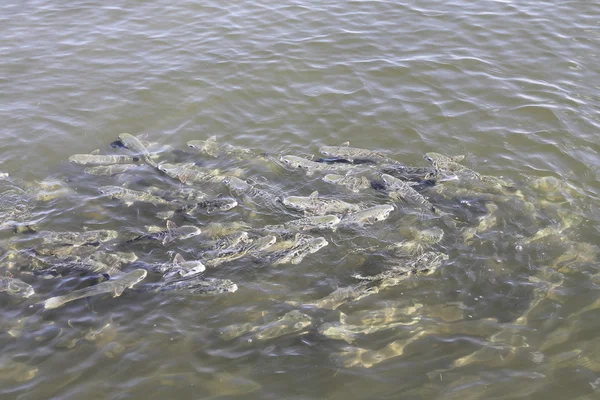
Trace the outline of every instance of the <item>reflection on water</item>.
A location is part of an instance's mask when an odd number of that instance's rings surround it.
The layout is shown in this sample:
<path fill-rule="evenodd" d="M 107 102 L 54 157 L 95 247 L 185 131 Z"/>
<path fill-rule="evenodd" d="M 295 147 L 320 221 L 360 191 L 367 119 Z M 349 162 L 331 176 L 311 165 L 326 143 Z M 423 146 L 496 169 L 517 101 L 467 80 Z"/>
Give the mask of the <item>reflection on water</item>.
<path fill-rule="evenodd" d="M 85 393 L 112 393 L 112 397 L 331 398 L 594 398 L 600 384 L 596 313 L 598 308 L 597 115 L 600 102 L 594 82 L 598 81 L 596 11 L 590 3 L 451 2 L 440 4 L 354 2 L 342 5 L 243 3 L 229 7 L 217 2 L 168 4 L 159 0 L 142 5 L 46 2 L 12 3 L 0 5 L 0 88 L 4 95 L 0 186 L 0 287 L 1 393 L 3 398 L 79 398 Z M 130 287 L 43 310 L 43 300 L 113 281 L 138 267 L 150 270 L 146 278 Z M 336 201 L 359 206 L 369 212 L 347 217 Z M 206 265 L 201 285 L 189 279 L 199 261 Z M 140 143 L 125 138 L 125 149 L 114 142 L 120 132 L 131 132 Z M 338 214 L 337 218 L 291 221 L 320 214 Z M 369 207 L 391 203 L 394 210 Z M 351 148 L 369 149 L 356 155 Z"/>

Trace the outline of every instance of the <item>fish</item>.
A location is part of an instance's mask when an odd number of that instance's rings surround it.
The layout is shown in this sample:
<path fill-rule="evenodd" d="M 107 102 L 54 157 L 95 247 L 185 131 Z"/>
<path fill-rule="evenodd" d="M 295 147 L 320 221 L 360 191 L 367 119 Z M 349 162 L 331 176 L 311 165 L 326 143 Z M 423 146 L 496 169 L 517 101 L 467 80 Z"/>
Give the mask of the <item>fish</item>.
<path fill-rule="evenodd" d="M 306 327 L 312 324 L 312 318 L 306 314 L 302 313 L 296 309 L 287 313 L 277 320 L 273 322 L 269 323 L 262 327 L 258 328 L 258 333 L 254 336 L 259 340 L 269 340 L 300 331 Z"/>
<path fill-rule="evenodd" d="M 226 293 L 232 293 L 238 290 L 238 286 L 229 279 L 222 279 L 209 277 L 205 277 L 197 275 L 193 275 L 177 280 L 171 280 L 159 283 L 153 284 L 149 287 L 151 292 L 165 292 L 172 291 L 185 292 L 189 294 L 199 294 L 210 295 Z"/>
<path fill-rule="evenodd" d="M 277 225 L 268 225 L 263 228 L 263 230 L 276 232 L 297 231 L 315 231 L 330 230 L 335 231 L 341 220 L 337 215 L 325 215 L 319 216 L 312 216 L 300 218 Z"/>
<path fill-rule="evenodd" d="M 188 225 L 178 226 L 172 221 L 168 220 L 166 224 L 166 229 L 157 232 L 153 232 L 139 236 L 126 242 L 127 243 L 135 242 L 146 239 L 151 240 L 158 240 L 164 245 L 175 240 L 184 240 L 200 234 L 201 233 L 201 229 L 195 226 Z"/>
<path fill-rule="evenodd" d="M 156 205 L 172 205 L 173 203 L 166 200 L 143 191 L 135 190 L 119 186 L 102 186 L 97 190 L 102 194 L 114 199 L 118 199 L 124 202 L 126 206 L 130 206 L 137 202 L 150 203 Z"/>
<path fill-rule="evenodd" d="M 379 292 L 379 288 L 370 282 L 364 281 L 345 287 L 338 288 L 328 295 L 314 302 L 303 304 L 306 306 L 313 306 L 318 308 L 334 310 L 349 301 L 357 301 L 363 298 Z M 295 302 L 289 302 L 287 303 L 295 305 Z"/>
<path fill-rule="evenodd" d="M 328 198 L 320 198 L 318 191 L 314 191 L 309 197 L 297 196 L 289 196 L 282 199 L 282 204 L 287 207 L 303 212 L 308 215 L 323 215 L 331 213 L 340 213 L 340 214 L 359 211 L 362 208 L 356 204 L 351 204 L 338 199 Z"/>
<path fill-rule="evenodd" d="M 57 245 L 84 246 L 82 245 L 96 245 L 100 243 L 107 242 L 118 237 L 118 232 L 113 230 L 88 230 L 90 231 L 78 232 L 63 232 L 43 231 L 39 233 L 42 238 L 43 243 L 47 243 Z"/>
<path fill-rule="evenodd" d="M 218 157 L 220 153 L 220 146 L 218 145 L 216 135 L 214 135 L 205 140 L 196 140 L 188 141 L 187 146 L 205 154 L 214 157 Z"/>
<path fill-rule="evenodd" d="M 44 301 L 43 303 L 45 309 L 52 309 L 60 307 L 69 302 L 79 299 L 105 293 L 112 293 L 113 297 L 117 297 L 121 295 L 126 288 L 131 288 L 146 277 L 147 271 L 143 269 L 136 269 L 136 270 L 120 276 L 114 279 L 108 280 L 92 286 L 76 290 L 65 295 L 53 297 Z"/>
<path fill-rule="evenodd" d="M 324 155 L 330 157 L 337 157 L 353 161 L 356 159 L 363 159 L 387 162 L 396 162 L 383 153 L 366 149 L 349 147 L 349 142 L 346 142 L 339 146 L 323 146 L 319 148 L 319 152 Z"/>
<path fill-rule="evenodd" d="M 31 285 L 21 280 L 10 275 L 0 276 L 0 293 L 5 292 L 11 296 L 24 298 L 28 298 L 35 294 L 35 291 Z"/>
<path fill-rule="evenodd" d="M 325 182 L 340 185 L 346 187 L 353 192 L 358 192 L 365 189 L 371 188 L 371 182 L 367 177 L 363 176 L 346 175 L 332 174 L 327 174 L 321 179 Z"/>
<path fill-rule="evenodd" d="M 353 213 L 345 214 L 341 220 L 340 224 L 347 226 L 352 225 L 362 226 L 374 224 L 376 222 L 382 221 L 388 218 L 391 212 L 395 210 L 394 206 L 390 204 L 384 204 L 375 206 L 359 211 Z"/>
<path fill-rule="evenodd" d="M 128 149 L 139 155 L 147 164 L 157 169 L 157 164 L 153 159 L 152 161 L 151 155 L 146 147 L 139 139 L 132 135 L 127 133 L 122 133 L 118 135 L 118 137 L 122 144 Z"/>
<path fill-rule="evenodd" d="M 179 207 L 173 211 L 164 211 L 157 213 L 157 217 L 164 219 L 172 218 L 176 214 L 182 214 L 193 215 L 200 212 L 211 214 L 217 211 L 221 211 L 223 212 L 228 211 L 236 207 L 238 203 L 235 199 L 224 197 L 217 197 L 215 198 L 202 200 L 193 204 L 187 204 Z"/>
<path fill-rule="evenodd" d="M 218 169 L 210 169 L 199 167 L 192 163 L 175 164 L 167 163 L 160 163 L 157 168 L 164 173 L 172 178 L 177 179 L 183 183 L 187 184 L 198 183 L 221 182 L 224 178 Z"/>
<path fill-rule="evenodd" d="M 137 164 L 115 164 L 111 165 L 104 165 L 98 166 L 88 167 L 84 169 L 84 173 L 92 175 L 101 176 L 112 176 L 120 174 L 138 166 Z"/>
<path fill-rule="evenodd" d="M 276 241 L 276 237 L 272 235 L 267 235 L 252 241 L 241 242 L 237 245 L 228 248 L 211 251 L 203 252 L 202 257 L 205 260 L 204 263 L 207 267 L 215 267 L 224 263 L 240 259 L 248 254 L 255 255 L 273 245 Z"/>
<path fill-rule="evenodd" d="M 172 262 L 150 266 L 150 269 L 154 272 L 162 274 L 164 279 L 167 280 L 182 278 L 198 274 L 204 272 L 206 268 L 200 260 L 194 260 L 186 261 L 180 253 L 177 253 L 173 258 Z"/>
<path fill-rule="evenodd" d="M 384 165 L 380 170 L 381 173 L 387 174 L 399 179 L 416 183 L 409 183 L 410 185 L 423 184 L 429 185 L 431 186 L 435 184 L 435 169 L 432 167 L 421 167 L 407 166 L 400 164 Z"/>
<path fill-rule="evenodd" d="M 347 171 L 356 168 L 356 165 L 352 164 L 338 163 L 329 164 L 331 163 L 320 163 L 306 159 L 301 157 L 290 155 L 280 156 L 280 159 L 284 164 L 293 168 L 297 168 L 305 170 L 307 175 L 313 175 L 317 171 Z"/>
<path fill-rule="evenodd" d="M 119 155 L 102 155 L 98 154 L 99 150 L 95 150 L 95 151 L 89 154 L 75 154 L 69 157 L 69 162 L 71 163 L 85 165 L 91 165 L 104 166 L 116 164 L 131 164 L 139 162 L 140 158 L 135 156 Z"/>
<path fill-rule="evenodd" d="M 188 147 L 195 149 L 200 152 L 213 157 L 217 157 L 222 154 L 242 160 L 247 160 L 261 158 L 265 158 L 262 155 L 250 149 L 233 145 L 228 143 L 218 144 L 216 136 L 212 136 L 206 140 L 194 140 L 187 142 Z"/>
<path fill-rule="evenodd" d="M 314 238 L 306 235 L 296 234 L 296 237 L 293 243 L 289 248 L 281 250 L 267 256 L 270 264 L 274 266 L 284 264 L 299 264 L 308 254 L 312 254 L 324 247 L 328 245 L 328 243 L 326 239 L 322 237 Z"/>
<path fill-rule="evenodd" d="M 422 195 L 407 183 L 388 174 L 382 174 L 381 177 L 384 181 L 390 197 L 395 200 L 403 200 L 409 204 L 414 205 L 426 211 L 434 213 L 438 210 Z"/>

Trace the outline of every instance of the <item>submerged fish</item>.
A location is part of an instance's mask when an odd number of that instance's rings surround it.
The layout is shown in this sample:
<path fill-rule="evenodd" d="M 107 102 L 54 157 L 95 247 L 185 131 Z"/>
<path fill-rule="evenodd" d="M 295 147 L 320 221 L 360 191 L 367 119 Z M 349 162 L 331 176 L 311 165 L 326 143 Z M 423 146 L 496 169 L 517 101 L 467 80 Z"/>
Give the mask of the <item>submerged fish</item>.
<path fill-rule="evenodd" d="M 321 216 L 311 216 L 297 219 L 278 225 L 269 225 L 262 228 L 267 231 L 279 232 L 308 231 L 313 231 L 330 230 L 335 231 L 341 220 L 338 216 L 332 215 L 325 215 Z"/>
<path fill-rule="evenodd" d="M 33 295 L 35 292 L 31 285 L 17 278 L 8 275 L 6 276 L 0 276 L 0 293 L 5 292 L 9 295 L 17 297 L 27 298 Z"/>
<path fill-rule="evenodd" d="M 77 232 L 57 232 L 45 231 L 40 233 L 44 243 L 48 243 L 56 245 L 69 245 L 73 246 L 92 245 L 105 242 L 114 239 L 118 236 L 118 232 L 111 230 L 89 230 L 91 231 Z"/>
<path fill-rule="evenodd" d="M 118 186 L 102 186 L 97 190 L 101 193 L 113 199 L 118 199 L 124 202 L 128 206 L 130 206 L 136 202 L 150 203 L 156 205 L 167 205 L 172 204 L 166 200 L 143 191 L 140 191 Z"/>
<path fill-rule="evenodd" d="M 301 157 L 290 155 L 286 155 L 279 158 L 284 164 L 293 168 L 297 168 L 305 170 L 307 175 L 312 175 L 316 171 L 347 171 L 350 169 L 356 168 L 356 165 L 352 164 L 335 163 L 335 164 L 324 163 L 320 163 L 306 159 Z"/>
<path fill-rule="evenodd" d="M 272 339 L 300 331 L 306 327 L 312 324 L 312 318 L 309 316 L 297 310 L 294 310 L 287 313 L 277 320 L 257 329 L 259 331 L 256 335 L 257 340 L 267 340 Z"/>
<path fill-rule="evenodd" d="M 98 154 L 99 150 L 97 150 L 89 154 L 76 154 L 69 157 L 69 162 L 77 164 L 86 165 L 93 165 L 104 166 L 116 164 L 130 164 L 139 162 L 140 158 L 135 156 L 119 155 L 102 155 Z"/>
<path fill-rule="evenodd" d="M 215 267 L 224 263 L 240 259 L 248 254 L 252 255 L 257 254 L 273 245 L 276 241 L 276 237 L 272 235 L 268 235 L 252 241 L 241 242 L 237 245 L 223 249 L 205 252 L 202 255 L 204 260 L 204 264 L 209 267 Z"/>
<path fill-rule="evenodd" d="M 395 209 L 393 205 L 389 204 L 379 205 L 355 212 L 344 215 L 341 221 L 341 225 L 354 225 L 361 226 L 374 224 L 376 222 L 382 221 L 388 218 L 390 213 Z"/>
<path fill-rule="evenodd" d="M 211 170 L 197 166 L 193 163 L 174 164 L 168 163 L 160 163 L 157 168 L 165 174 L 186 184 L 198 183 L 219 182 L 224 178 L 218 169 Z"/>
<path fill-rule="evenodd" d="M 402 200 L 408 203 L 419 207 L 430 212 L 436 212 L 436 208 L 422 195 L 406 182 L 387 174 L 382 174 L 381 176 L 385 184 L 391 198 L 395 200 Z"/>
<path fill-rule="evenodd" d="M 326 182 L 339 185 L 347 187 L 350 191 L 357 192 L 371 187 L 371 183 L 369 179 L 364 176 L 345 175 L 333 174 L 327 174 L 321 179 Z"/>
<path fill-rule="evenodd" d="M 116 164 L 112 165 L 104 165 L 98 166 L 88 167 L 84 169 L 84 173 L 92 175 L 103 176 L 105 175 L 108 176 L 118 175 L 138 166 L 139 165 L 133 164 Z"/>
<path fill-rule="evenodd" d="M 180 253 L 177 253 L 171 262 L 162 264 L 154 265 L 149 268 L 154 272 L 160 273 L 167 280 L 186 277 L 199 274 L 206 269 L 202 262 L 195 260 L 186 261 Z"/>
<path fill-rule="evenodd" d="M 45 301 L 44 302 L 44 309 L 51 309 L 59 307 L 71 301 L 104 293 L 112 293 L 113 297 L 117 297 L 121 295 L 126 288 L 130 288 L 145 278 L 147 274 L 147 271 L 143 269 L 138 269 L 118 277 L 113 280 L 105 281 L 95 285 L 74 291 L 65 295 L 53 297 Z"/>
<path fill-rule="evenodd" d="M 238 286 L 229 279 L 221 279 L 194 275 L 178 280 L 172 280 L 151 285 L 150 290 L 154 292 L 181 291 L 191 294 L 200 294 L 209 295 L 227 293 L 232 293 L 238 290 Z"/>
<path fill-rule="evenodd" d="M 206 140 L 194 140 L 187 142 L 188 147 L 192 148 L 207 155 L 214 157 L 218 157 L 219 155 L 224 154 L 238 159 L 245 160 L 263 158 L 263 156 L 250 149 L 233 145 L 228 143 L 218 144 L 216 136 L 212 136 Z"/>
<path fill-rule="evenodd" d="M 142 235 L 128 241 L 126 243 L 136 242 L 145 239 L 161 241 L 163 245 L 171 242 L 175 240 L 184 240 L 191 237 L 199 235 L 201 233 L 201 229 L 195 226 L 188 225 L 178 226 L 172 221 L 168 220 L 166 224 L 166 229 Z"/>
<path fill-rule="evenodd" d="M 155 168 L 157 167 L 157 163 L 152 159 L 150 154 L 148 150 L 140 140 L 132 135 L 127 133 L 123 133 L 118 135 L 118 137 L 122 144 L 128 149 L 141 156 L 144 161 L 149 165 Z"/>
<path fill-rule="evenodd" d="M 280 250 L 266 256 L 271 265 L 292 264 L 298 264 L 309 254 L 315 253 L 322 248 L 328 245 L 328 243 L 326 239 L 322 237 L 314 238 L 306 235 L 296 234 L 295 240 L 293 242 L 287 249 Z"/>
<path fill-rule="evenodd" d="M 361 207 L 355 204 L 351 204 L 334 198 L 320 198 L 319 193 L 315 190 L 311 195 L 306 197 L 300 196 L 289 196 L 282 199 L 283 205 L 296 210 L 304 212 L 306 214 L 319 215 L 323 215 L 331 213 L 340 213 L 340 214 L 359 211 Z"/>
<path fill-rule="evenodd" d="M 319 148 L 319 152 L 324 155 L 331 157 L 340 157 L 352 161 L 356 159 L 368 159 L 387 162 L 396 162 L 382 153 L 365 149 L 349 147 L 349 142 L 346 142 L 339 146 L 323 146 Z"/>

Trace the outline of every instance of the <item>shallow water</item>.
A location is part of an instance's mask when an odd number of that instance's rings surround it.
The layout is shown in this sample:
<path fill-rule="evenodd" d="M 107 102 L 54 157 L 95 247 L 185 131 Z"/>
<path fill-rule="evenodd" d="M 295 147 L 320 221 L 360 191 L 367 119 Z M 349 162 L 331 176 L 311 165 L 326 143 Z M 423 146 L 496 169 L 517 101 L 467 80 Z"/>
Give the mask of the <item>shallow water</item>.
<path fill-rule="evenodd" d="M 483 174 L 511 179 L 536 212 L 517 201 L 500 202 L 495 225 L 468 242 L 436 218 L 421 220 L 411 207 L 400 207 L 387 221 L 362 229 L 324 233 L 330 244 L 298 265 L 272 267 L 242 259 L 210 271 L 211 276 L 231 279 L 240 287 L 236 293 L 209 297 L 127 291 L 119 298 L 105 296 L 74 302 L 55 310 L 41 311 L 37 301 L 94 283 L 94 279 L 76 274 L 53 280 L 22 274 L 36 289 L 36 296 L 23 300 L 1 294 L 0 397 L 24 399 L 133 398 L 277 398 L 535 399 L 594 398 L 600 389 L 600 365 L 597 310 L 587 309 L 599 296 L 598 259 L 576 246 L 577 260 L 555 262 L 572 245 L 598 242 L 600 67 L 599 6 L 593 2 L 487 1 L 414 2 L 356 1 L 342 3 L 297 1 L 275 6 L 270 2 L 150 2 L 134 5 L 124 2 L 75 1 L 65 5 L 48 1 L 5 2 L 0 5 L 0 90 L 2 94 L 0 171 L 31 183 L 50 177 L 66 183 L 67 195 L 36 205 L 31 218 L 41 230 L 117 229 L 123 236 L 141 234 L 147 225 L 164 225 L 155 215 L 161 209 L 151 205 L 127 206 L 98 194 L 98 186 L 129 182 L 135 188 L 179 186 L 146 165 L 113 178 L 84 175 L 82 166 L 67 163 L 70 155 L 99 149 L 106 154 L 129 154 L 109 146 L 122 131 L 187 152 L 186 141 L 217 135 L 219 141 L 274 154 L 318 155 L 318 147 L 350 141 L 352 146 L 380 150 L 408 165 L 427 166 L 422 153 L 466 154 L 465 165 Z M 408 227 L 442 227 L 446 233 L 438 248 L 450 257 L 433 275 L 418 277 L 332 311 L 299 307 L 313 318 L 312 326 L 297 333 L 262 342 L 251 333 L 226 342 L 219 334 L 225 326 L 238 323 L 267 324 L 298 307 L 285 302 L 309 303 L 353 282 L 352 273 L 372 274 L 394 261 L 385 251 L 368 255 L 363 265 L 349 250 L 362 246 L 382 246 L 408 238 Z M 373 191 L 357 194 L 321 181 L 319 172 L 312 177 L 276 164 L 166 152 L 160 158 L 171 161 L 191 160 L 224 170 L 242 168 L 243 176 L 282 195 L 308 195 L 314 190 L 352 202 L 383 202 L 385 197 Z M 341 312 L 356 320 L 365 312 L 422 303 L 416 323 L 358 336 L 353 344 L 323 337 L 318 326 L 339 321 Z M 424 192 L 433 203 L 456 217 L 460 228 L 477 225 L 486 212 L 485 203 L 479 196 L 451 195 L 457 184 L 450 180 Z M 287 221 L 296 215 L 288 210 L 245 203 L 230 211 L 176 221 L 197 224 L 243 220 L 254 227 Z M 203 237 L 165 245 L 137 244 L 131 247 L 144 262 L 165 262 L 171 249 L 193 258 Z M 560 218 L 578 221 L 560 233 L 517 248 L 522 239 L 560 223 Z M 534 179 L 548 175 L 572 186 L 564 194 L 549 194 L 533 186 Z M 36 237 L 1 231 L 2 248 L 37 246 Z M 213 184 L 207 190 L 228 195 L 225 187 Z M 357 359 L 374 366 L 349 365 Z"/>

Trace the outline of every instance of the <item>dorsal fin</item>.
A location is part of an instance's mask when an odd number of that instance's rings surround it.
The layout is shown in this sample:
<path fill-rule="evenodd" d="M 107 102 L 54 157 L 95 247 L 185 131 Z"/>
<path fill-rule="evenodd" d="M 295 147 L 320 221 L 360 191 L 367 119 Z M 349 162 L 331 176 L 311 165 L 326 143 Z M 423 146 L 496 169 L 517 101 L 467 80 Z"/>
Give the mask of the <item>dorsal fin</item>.
<path fill-rule="evenodd" d="M 348 147 L 350 146 L 350 142 L 348 141 L 344 142 L 339 146 L 342 147 Z"/>
<path fill-rule="evenodd" d="M 216 135 L 214 135 L 212 136 L 207 139 L 206 138 L 206 142 L 216 142 L 217 140 L 217 139 Z"/>
<path fill-rule="evenodd" d="M 130 184 L 130 181 L 128 181 L 124 182 L 121 186 L 123 188 L 129 188 Z"/>
<path fill-rule="evenodd" d="M 310 198 L 317 198 L 319 196 L 319 192 L 315 190 L 315 191 L 310 194 L 309 197 Z"/>
<path fill-rule="evenodd" d="M 88 154 L 92 155 L 98 155 L 100 153 L 100 149 L 96 149 L 94 150 Z"/>
<path fill-rule="evenodd" d="M 340 323 L 342 324 L 346 324 L 347 320 L 347 315 L 345 313 L 341 312 L 340 313 Z"/>
<path fill-rule="evenodd" d="M 176 223 L 172 222 L 174 221 L 168 220 L 166 224 L 167 230 L 172 230 L 176 228 L 177 228 L 177 227 Z"/>
<path fill-rule="evenodd" d="M 185 262 L 185 260 L 183 256 L 179 253 L 178 253 L 174 256 L 173 261 L 173 263 L 176 264 L 180 264 L 184 262 Z"/>

